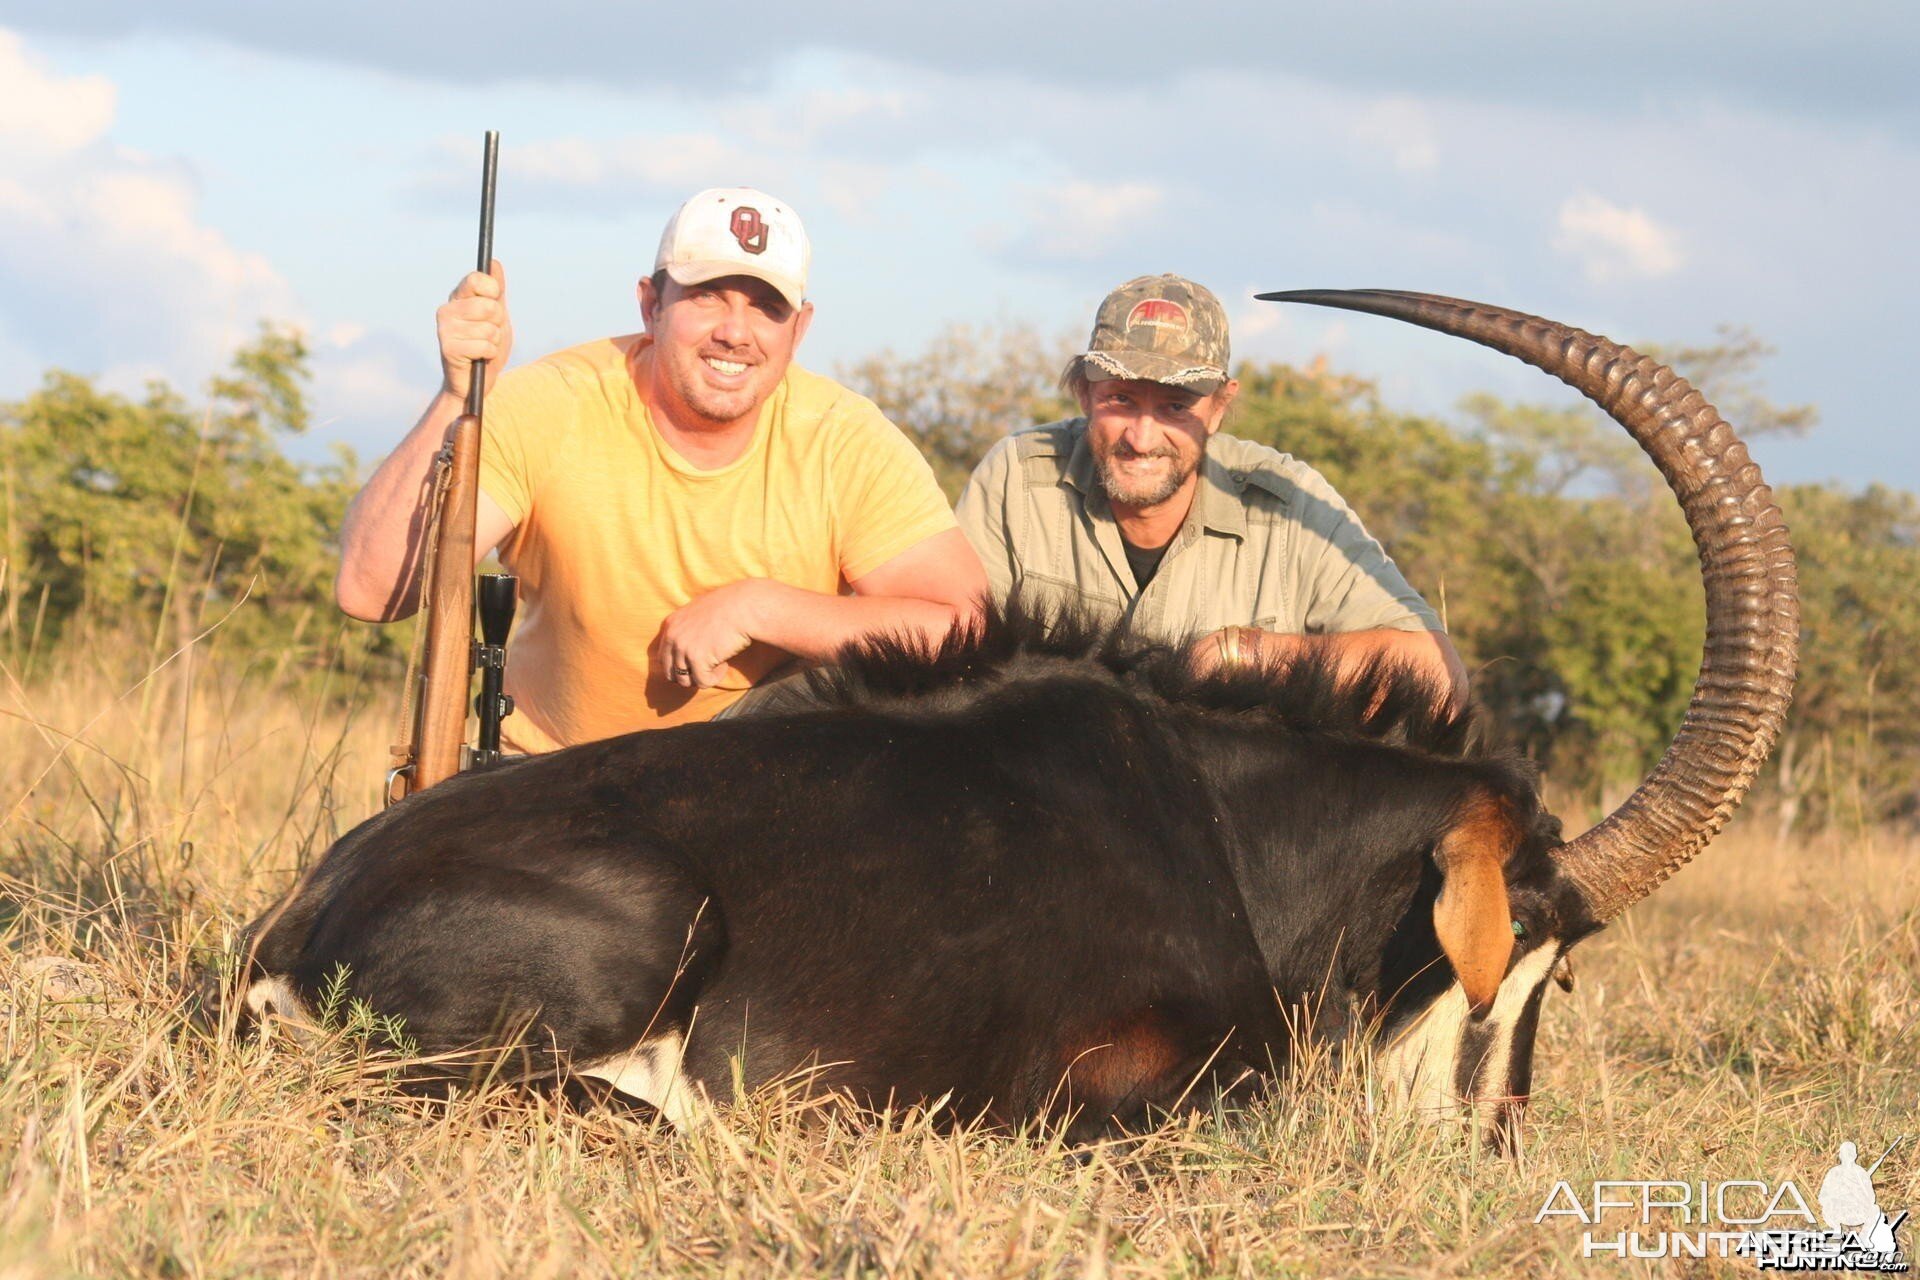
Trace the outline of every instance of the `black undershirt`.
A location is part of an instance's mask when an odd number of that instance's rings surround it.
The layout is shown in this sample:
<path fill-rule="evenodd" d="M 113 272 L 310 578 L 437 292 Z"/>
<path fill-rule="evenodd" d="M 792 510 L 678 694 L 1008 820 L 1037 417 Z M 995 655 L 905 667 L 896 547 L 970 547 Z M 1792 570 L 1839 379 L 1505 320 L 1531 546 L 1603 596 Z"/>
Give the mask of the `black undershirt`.
<path fill-rule="evenodd" d="M 1170 545 L 1171 541 L 1157 548 L 1144 549 L 1137 547 L 1122 535 L 1124 551 L 1138 588 L 1144 590 L 1155 575 Z"/>

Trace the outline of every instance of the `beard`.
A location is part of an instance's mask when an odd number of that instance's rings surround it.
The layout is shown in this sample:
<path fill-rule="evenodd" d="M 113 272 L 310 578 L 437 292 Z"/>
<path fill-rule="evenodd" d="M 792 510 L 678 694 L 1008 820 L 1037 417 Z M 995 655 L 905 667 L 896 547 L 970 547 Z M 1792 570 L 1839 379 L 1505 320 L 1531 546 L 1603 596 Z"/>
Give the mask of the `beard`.
<path fill-rule="evenodd" d="M 768 365 L 764 362 L 749 365 L 745 383 L 737 387 L 716 387 L 709 379 L 705 357 L 710 354 L 722 359 L 736 358 L 722 352 L 675 352 L 664 362 L 667 379 L 683 404 L 702 419 L 715 424 L 729 424 L 753 414 L 778 380 L 767 377 Z"/>
<path fill-rule="evenodd" d="M 1095 455 L 1096 478 L 1111 502 L 1137 508 L 1154 507 L 1169 500 L 1183 486 L 1199 465 L 1199 455 L 1186 466 L 1177 451 L 1167 449 L 1139 454 L 1120 445 L 1105 456 Z M 1130 472 L 1119 465 L 1139 459 L 1154 459 L 1158 466 Z"/>

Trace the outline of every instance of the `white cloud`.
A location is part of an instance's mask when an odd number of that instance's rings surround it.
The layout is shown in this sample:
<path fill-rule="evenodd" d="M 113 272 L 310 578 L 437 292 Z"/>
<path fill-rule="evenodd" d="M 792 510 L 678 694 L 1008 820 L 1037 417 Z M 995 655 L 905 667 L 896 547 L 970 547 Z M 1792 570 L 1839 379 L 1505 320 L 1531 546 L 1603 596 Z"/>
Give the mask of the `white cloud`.
<path fill-rule="evenodd" d="M 1393 97 L 1375 103 L 1356 115 L 1350 128 L 1354 141 L 1386 151 L 1399 172 L 1415 173 L 1433 170 L 1438 165 L 1440 152 L 1432 120 L 1425 105 L 1411 98 Z"/>
<path fill-rule="evenodd" d="M 788 99 L 753 99 L 736 102 L 721 110 L 720 120 L 728 130 L 764 143 L 790 147 L 813 146 L 830 132 L 854 122 L 899 120 L 924 104 L 921 96 L 895 88 L 885 89 L 838 87 L 808 89 Z"/>
<path fill-rule="evenodd" d="M 1618 206 L 1595 194 L 1583 191 L 1562 203 L 1558 212 L 1554 249 L 1580 260 L 1588 280 L 1598 284 L 1626 278 L 1659 278 L 1673 274 L 1685 261 L 1676 234 L 1640 209 Z"/>
<path fill-rule="evenodd" d="M 1299 317 L 1300 309 L 1257 299 L 1255 286 L 1242 290 L 1229 315 L 1229 334 L 1232 357 L 1235 363 L 1298 360 L 1302 355 Z"/>
<path fill-rule="evenodd" d="M 1239 308 L 1230 317 L 1230 335 L 1237 354 L 1246 354 L 1240 348 L 1253 345 L 1255 340 L 1274 333 L 1287 334 L 1294 329 L 1285 306 L 1273 302 L 1257 300 L 1255 288 L 1248 288 L 1242 291 Z"/>
<path fill-rule="evenodd" d="M 607 216 L 627 217 L 632 209 L 618 197 L 637 195 L 660 200 L 670 207 L 691 192 L 713 186 L 753 185 L 794 202 L 804 216 L 816 201 L 844 216 L 860 218 L 899 179 L 896 167 L 804 150 L 799 140 L 790 146 L 772 140 L 746 146 L 738 137 L 706 132 L 625 135 L 614 139 L 557 138 L 526 143 L 514 149 L 512 178 L 516 192 L 563 199 L 572 213 L 603 211 Z M 433 184 L 437 189 L 465 193 L 469 182 L 470 144 L 449 139 L 443 144 L 441 169 Z"/>
<path fill-rule="evenodd" d="M 605 141 L 565 138 L 534 142 L 516 149 L 513 159 L 515 181 L 579 190 L 612 187 L 649 187 L 687 191 L 710 185 L 734 185 L 751 178 L 762 159 L 721 136 L 705 132 L 632 136 Z M 457 143 L 462 175 L 469 159 L 467 142 Z"/>
<path fill-rule="evenodd" d="M 380 456 L 399 440 L 428 401 L 437 371 L 431 357 L 390 336 L 355 334 L 344 342 L 329 340 L 317 345 L 313 355 L 315 417 L 313 433 L 317 441 L 346 443 L 363 456 Z"/>
<path fill-rule="evenodd" d="M 340 321 L 307 335 L 311 380 L 308 386 L 311 415 L 308 433 L 283 442 L 289 456 L 307 464 L 332 461 L 341 446 L 353 451 L 363 473 L 395 447 L 428 403 L 440 374 L 431 345 L 413 342 L 386 328 L 371 328 L 354 321 Z"/>
<path fill-rule="evenodd" d="M 899 173 L 889 166 L 855 161 L 836 161 L 822 164 L 814 177 L 813 188 L 821 202 L 834 212 L 849 220 L 872 221 L 874 207 L 899 181 Z"/>
<path fill-rule="evenodd" d="M 105 132 L 115 113 L 116 91 L 112 83 L 103 76 L 60 77 L 46 70 L 28 55 L 23 41 L 13 32 L 0 27 L 0 148 L 44 153 L 70 151 L 99 139 Z"/>
<path fill-rule="evenodd" d="M 1020 238 L 1028 248 L 1045 258 L 1083 260 L 1096 258 L 1137 232 L 1140 223 L 1150 218 L 1163 203 L 1165 192 L 1157 185 L 1141 182 L 1102 183 L 1083 180 L 1071 180 L 1028 189 L 1026 233 Z"/>
<path fill-rule="evenodd" d="M 164 370 L 174 382 L 191 386 L 220 365 L 262 318 L 298 319 L 291 288 L 262 255 L 243 250 L 198 218 L 196 186 L 184 170 L 110 142 L 116 89 L 100 76 L 62 76 L 31 55 L 16 35 L 0 30 L 0 184 L 0 314 L 37 361 L 93 372 L 112 371 L 113 384 L 125 387 L 143 371 Z"/>

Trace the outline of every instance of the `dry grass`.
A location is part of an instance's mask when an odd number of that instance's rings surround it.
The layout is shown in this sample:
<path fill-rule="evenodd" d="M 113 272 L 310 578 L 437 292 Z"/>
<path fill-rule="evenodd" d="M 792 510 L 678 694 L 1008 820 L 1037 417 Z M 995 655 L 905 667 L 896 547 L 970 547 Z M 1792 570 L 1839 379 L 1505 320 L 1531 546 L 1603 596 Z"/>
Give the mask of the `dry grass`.
<path fill-rule="evenodd" d="M 1911 1136 L 1876 1177 L 1884 1205 L 1919 1208 L 1920 865 L 1912 845 L 1881 837 L 1782 846 L 1738 829 L 1619 927 L 1576 954 L 1577 991 L 1549 999 L 1527 1155 L 1515 1163 L 1480 1157 L 1455 1127 L 1416 1123 L 1376 1107 L 1364 1058 L 1314 1062 L 1250 1111 L 1175 1123 L 1134 1143 L 1070 1152 L 1050 1136 L 947 1130 L 916 1113 L 861 1120 L 764 1096 L 739 1102 L 721 1126 L 684 1139 L 625 1114 L 586 1113 L 503 1090 L 437 1104 L 396 1096 L 352 1025 L 315 1049 L 221 1041 L 191 1016 L 240 925 L 285 889 L 301 864 L 373 805 L 387 736 L 386 710 L 355 720 L 292 692 L 273 669 L 194 652 L 137 689 L 76 653 L 25 688 L 0 684 L 0 891 L 7 971 L 0 1083 L 0 1276 L 115 1275 L 1310 1275 L 1653 1274 L 1655 1263 L 1579 1262 L 1579 1224 L 1531 1221 L 1556 1178 L 1794 1178 L 1811 1193 L 1837 1142 L 1852 1137 L 1870 1155 L 1903 1131 Z M 20 959 L 76 957 L 101 984 L 97 1000 L 55 1004 Z M 1682 1274 L 1750 1272 L 1740 1259 Z"/>

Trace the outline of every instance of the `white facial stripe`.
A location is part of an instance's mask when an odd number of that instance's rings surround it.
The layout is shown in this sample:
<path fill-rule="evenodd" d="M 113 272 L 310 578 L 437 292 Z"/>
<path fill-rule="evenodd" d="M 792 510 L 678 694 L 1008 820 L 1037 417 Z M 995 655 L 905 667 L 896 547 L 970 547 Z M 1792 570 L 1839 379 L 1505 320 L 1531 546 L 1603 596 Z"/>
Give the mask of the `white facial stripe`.
<path fill-rule="evenodd" d="M 1468 1099 L 1461 1097 L 1454 1083 L 1471 1013 L 1463 989 L 1455 982 L 1383 1051 L 1379 1063 L 1406 1103 L 1419 1112 L 1439 1116 L 1455 1115 Z M 1547 939 L 1521 959 L 1502 981 L 1491 1010 L 1474 1028 L 1492 1033 L 1475 1077 L 1497 1093 L 1505 1091 L 1512 1072 L 1515 1033 L 1531 996 L 1547 981 L 1560 950 L 1557 940 Z"/>
<path fill-rule="evenodd" d="M 269 976 L 255 981 L 247 988 L 243 1000 L 246 1009 L 262 1027 L 283 1026 L 299 1044 L 306 1042 L 313 1030 L 313 1019 L 289 981 L 283 976 Z"/>
<path fill-rule="evenodd" d="M 632 1050 L 574 1068 L 574 1074 L 600 1079 L 622 1093 L 654 1106 L 682 1134 L 705 1123 L 712 1112 L 704 1090 L 698 1083 L 688 1080 L 680 1070 L 685 1044 L 678 1032 L 667 1032 L 640 1042 Z"/>
<path fill-rule="evenodd" d="M 244 999 L 245 1006 L 254 1017 L 263 1020 L 271 1016 L 300 1022 L 310 1021 L 305 1009 L 291 985 L 284 977 L 272 976 L 256 980 L 247 990 Z"/>
<path fill-rule="evenodd" d="M 1558 947 L 1550 941 L 1524 956 L 1503 982 L 1487 1020 L 1497 1026 L 1483 1062 L 1473 1076 L 1488 1096 L 1476 1100 L 1490 1103 L 1494 1111 L 1507 1108 L 1516 1100 L 1509 1097 L 1516 1037 L 1523 1014 L 1529 1002 L 1549 978 L 1558 956 Z"/>

